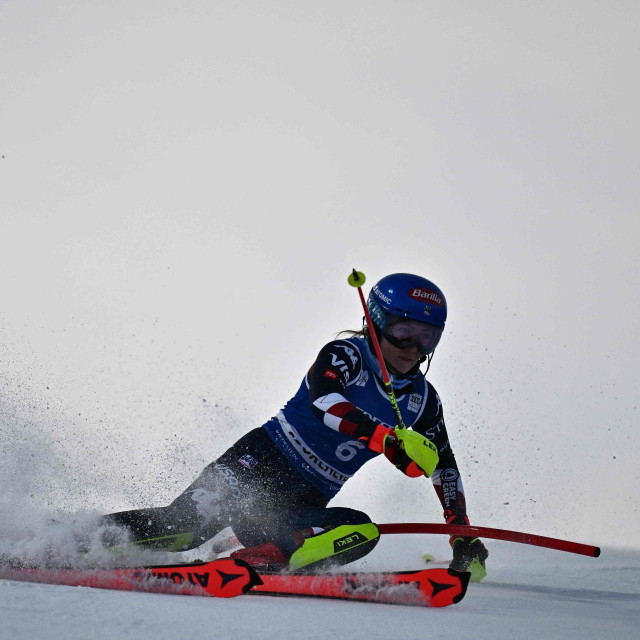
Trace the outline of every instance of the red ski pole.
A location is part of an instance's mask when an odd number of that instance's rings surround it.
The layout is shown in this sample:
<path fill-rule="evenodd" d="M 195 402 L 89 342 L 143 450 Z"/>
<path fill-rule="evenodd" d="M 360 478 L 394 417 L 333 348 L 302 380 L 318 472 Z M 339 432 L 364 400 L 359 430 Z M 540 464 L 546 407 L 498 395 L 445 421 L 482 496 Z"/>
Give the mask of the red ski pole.
<path fill-rule="evenodd" d="M 386 366 L 368 309 L 361 288 L 364 284 L 366 280 L 365 275 L 354 268 L 348 278 L 348 283 L 353 287 L 357 288 L 369 331 L 369 335 L 373 344 L 376 356 L 380 365 L 384 384 L 386 392 L 394 412 L 397 421 L 397 425 L 401 430 L 406 428 L 399 408 L 397 402 Z"/>
<path fill-rule="evenodd" d="M 381 534 L 440 534 L 470 537 L 482 537 L 526 544 L 548 548 L 593 557 L 600 557 L 600 548 L 598 547 L 575 542 L 532 534 L 501 529 L 461 525 L 450 525 L 430 523 L 389 523 L 377 525 Z"/>

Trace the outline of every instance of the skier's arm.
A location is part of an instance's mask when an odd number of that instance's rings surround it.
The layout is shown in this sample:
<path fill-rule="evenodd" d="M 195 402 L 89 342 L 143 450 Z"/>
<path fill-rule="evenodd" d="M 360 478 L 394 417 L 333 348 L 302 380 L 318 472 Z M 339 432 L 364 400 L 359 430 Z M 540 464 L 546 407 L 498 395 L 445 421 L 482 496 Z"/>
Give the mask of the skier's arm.
<path fill-rule="evenodd" d="M 325 345 L 322 349 L 307 376 L 310 400 L 313 412 L 327 427 L 356 438 L 371 438 L 379 425 L 355 405 L 347 400 L 343 395 L 349 383 L 353 381 L 360 375 L 362 364 L 359 352 L 349 342 L 338 340 Z"/>
<path fill-rule="evenodd" d="M 437 466 L 431 477 L 434 488 L 442 505 L 445 518 L 449 523 L 453 523 L 452 517 L 456 518 L 456 524 L 468 524 L 464 491 L 460 474 L 449 440 L 444 420 L 441 401 L 432 385 L 428 382 L 428 391 L 427 404 L 418 421 L 412 426 L 413 430 L 417 431 L 423 435 L 435 445 L 438 451 L 439 459 Z"/>
<path fill-rule="evenodd" d="M 338 340 L 328 344 L 322 349 L 307 376 L 311 406 L 314 413 L 326 426 L 348 436 L 364 441 L 370 449 L 377 452 L 384 452 L 390 437 L 393 437 L 393 429 L 377 423 L 355 405 L 347 400 L 343 395 L 349 383 L 355 381 L 360 374 L 362 366 L 360 354 L 349 342 Z"/>
<path fill-rule="evenodd" d="M 325 346 L 320 352 L 307 377 L 312 408 L 313 412 L 326 426 L 365 443 L 370 450 L 384 454 L 395 466 L 412 478 L 431 474 L 437 462 L 437 456 L 428 443 L 420 436 L 407 430 L 400 434 L 387 425 L 379 424 L 347 399 L 343 395 L 349 383 L 353 383 L 360 374 L 362 365 L 359 352 L 347 341 L 335 341 Z"/>
<path fill-rule="evenodd" d="M 420 431 L 437 446 L 439 454 L 439 462 L 432 476 L 432 482 L 443 508 L 446 524 L 470 525 L 466 510 L 466 502 L 462 482 L 454 454 L 451 448 L 444 421 L 440 399 L 429 382 L 429 394 L 425 410 L 413 428 Z M 489 552 L 478 538 L 455 536 L 451 535 L 450 544 L 453 550 L 453 559 L 450 565 L 451 569 L 471 572 L 471 581 L 481 581 L 486 575 L 485 563 Z"/>

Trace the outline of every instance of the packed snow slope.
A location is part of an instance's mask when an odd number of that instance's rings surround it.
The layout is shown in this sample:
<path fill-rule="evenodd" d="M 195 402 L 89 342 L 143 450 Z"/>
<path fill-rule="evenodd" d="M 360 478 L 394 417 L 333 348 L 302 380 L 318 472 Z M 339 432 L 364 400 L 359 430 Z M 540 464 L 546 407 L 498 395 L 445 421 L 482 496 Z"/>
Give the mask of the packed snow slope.
<path fill-rule="evenodd" d="M 101 513 L 168 504 L 239 437 L 268 420 L 292 396 L 323 345 L 341 330 L 361 327 L 361 304 L 345 280 L 353 266 L 367 273 L 366 290 L 381 277 L 399 270 L 424 275 L 444 289 L 449 309 L 446 330 L 428 374 L 443 402 L 449 436 L 462 474 L 471 523 L 578 540 L 604 548 L 598 560 L 489 540 L 488 579 L 470 589 L 462 604 L 441 611 L 356 603 L 245 597 L 231 601 L 0 582 L 0 638 L 336 638 L 345 639 L 639 638 L 640 549 L 638 388 L 640 281 L 640 154 L 638 55 L 640 5 L 637 1 L 427 2 L 388 0 L 277 0 L 115 0 L 96 2 L 0 2 L 0 75 L 3 89 L 0 114 L 0 555 L 46 556 L 50 545 L 73 555 L 72 536 L 45 523 L 59 511 Z M 367 464 L 331 503 L 364 511 L 376 522 L 441 521 L 441 506 L 429 482 L 406 478 L 381 456 Z M 369 569 L 417 568 L 426 552 L 444 560 L 447 540 L 429 536 L 388 536 L 361 565 Z"/>
<path fill-rule="evenodd" d="M 24 583 L 0 580 L 0 638 L 12 640 L 62 638 L 69 640 L 112 638 L 167 640 L 209 637 L 225 639 L 268 638 L 294 638 L 301 640 L 341 637 L 356 640 L 399 638 L 406 640 L 466 638 L 499 640 L 514 639 L 636 639 L 640 625 L 640 551 L 604 548 L 601 557 L 596 559 L 522 545 L 487 540 L 490 553 L 487 580 L 471 585 L 462 603 L 445 609 L 436 609 L 300 598 L 281 598 L 249 595 L 227 600 L 211 598 L 124 592 Z M 432 552 L 438 561 L 446 559 L 446 541 L 430 536 L 386 536 L 369 557 L 356 565 L 363 569 L 412 568 L 424 566 L 421 553 Z"/>

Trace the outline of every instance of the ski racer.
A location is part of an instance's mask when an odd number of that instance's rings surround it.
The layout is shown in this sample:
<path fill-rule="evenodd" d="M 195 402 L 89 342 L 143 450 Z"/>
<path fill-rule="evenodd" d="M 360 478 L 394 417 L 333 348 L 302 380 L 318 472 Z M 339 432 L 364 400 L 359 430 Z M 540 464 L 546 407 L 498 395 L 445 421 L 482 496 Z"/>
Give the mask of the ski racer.
<path fill-rule="evenodd" d="M 245 435 L 203 470 L 193 483 L 168 506 L 131 510 L 103 516 L 103 524 L 123 526 L 130 541 L 156 548 L 179 550 L 194 548 L 230 525 L 243 547 L 231 555 L 245 560 L 257 568 L 301 570 L 308 567 L 345 564 L 369 554 L 379 540 L 378 528 L 364 512 L 344 507 L 328 507 L 328 503 L 365 463 L 382 454 L 401 472 L 411 477 L 430 476 L 448 524 L 469 524 L 460 472 L 448 439 L 440 397 L 420 369 L 422 362 L 429 366 L 444 329 L 447 313 L 446 299 L 437 285 L 422 277 L 402 272 L 383 277 L 372 289 L 366 303 L 373 325 L 356 332 L 343 332 L 343 336 L 323 346 L 296 393 L 275 417 Z M 453 550 L 452 569 L 471 572 L 473 581 L 484 578 L 487 550 L 479 539 L 452 536 L 450 542 Z M 405 426 L 404 435 L 394 430 L 395 415 L 382 385 L 381 368 L 372 347 L 371 331 L 376 333 Z"/>

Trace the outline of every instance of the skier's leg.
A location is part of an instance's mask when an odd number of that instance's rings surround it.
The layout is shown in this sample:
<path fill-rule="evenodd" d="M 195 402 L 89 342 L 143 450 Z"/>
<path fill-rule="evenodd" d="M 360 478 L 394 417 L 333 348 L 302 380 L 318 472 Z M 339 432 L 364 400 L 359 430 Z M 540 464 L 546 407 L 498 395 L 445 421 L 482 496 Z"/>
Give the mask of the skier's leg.
<path fill-rule="evenodd" d="M 216 472 L 214 463 L 207 467 L 189 487 L 168 506 L 133 510 L 106 515 L 102 519 L 102 525 L 114 525 L 114 528 L 107 528 L 104 540 L 106 546 L 113 546 L 122 542 L 133 542 L 150 548 L 174 551 L 190 549 L 198 546 L 228 525 L 228 517 L 225 518 L 221 504 L 225 496 L 224 484 Z M 123 541 L 123 527 L 125 537 Z"/>
<path fill-rule="evenodd" d="M 344 507 L 333 507 L 302 514 L 297 520 L 296 525 L 305 525 L 301 530 L 304 538 L 301 545 L 289 556 L 289 569 L 298 570 L 308 567 L 315 569 L 320 567 L 344 565 L 361 558 L 371 552 L 378 542 L 380 534 L 378 528 L 365 513 Z"/>
<path fill-rule="evenodd" d="M 250 529 L 251 522 L 231 522 L 238 538 L 248 547 L 232 553 L 232 557 L 242 559 L 257 567 L 278 569 L 287 568 L 293 570 L 343 565 L 363 557 L 373 549 L 379 540 L 379 529 L 364 512 L 341 507 L 327 508 L 312 508 L 301 504 L 289 506 L 288 510 L 280 510 L 278 521 L 272 520 L 267 532 L 263 522 L 262 527 Z"/>
<path fill-rule="evenodd" d="M 169 505 L 162 507 L 139 509 L 110 514 L 102 518 L 102 525 L 115 525 L 115 529 L 106 529 L 116 534 L 105 540 L 107 547 L 122 542 L 122 527 L 128 535 L 128 541 L 146 546 L 168 550 L 184 550 L 198 546 L 229 525 L 232 514 L 249 511 L 253 493 L 254 478 L 245 465 L 247 457 L 256 462 L 263 456 L 264 438 L 270 441 L 262 429 L 255 429 L 239 440 L 217 460 L 206 467 L 194 482 Z"/>
<path fill-rule="evenodd" d="M 246 548 L 234 553 L 232 557 L 241 557 L 251 563 L 263 566 L 299 568 L 313 564 L 347 564 L 369 553 L 377 543 L 380 533 L 367 515 L 359 511 L 342 507 L 326 508 L 330 499 L 307 481 L 278 449 L 263 429 L 259 429 L 254 440 L 262 445 L 258 448 L 264 455 L 254 457 L 253 450 L 236 459 L 226 453 L 219 461 L 237 475 L 238 483 L 242 488 L 244 501 L 238 501 L 242 508 L 229 510 L 230 524 L 239 541 Z"/>
<path fill-rule="evenodd" d="M 193 527 L 186 524 L 184 530 L 180 527 L 176 528 L 174 523 L 178 522 L 182 517 L 184 523 L 184 514 L 175 514 L 170 506 L 132 510 L 114 513 L 103 516 L 101 522 L 106 528 L 102 538 L 104 546 L 110 547 L 125 543 L 133 543 L 151 548 L 167 550 L 182 550 L 192 547 L 193 537 L 192 531 Z M 172 529 L 177 533 L 171 533 Z"/>

